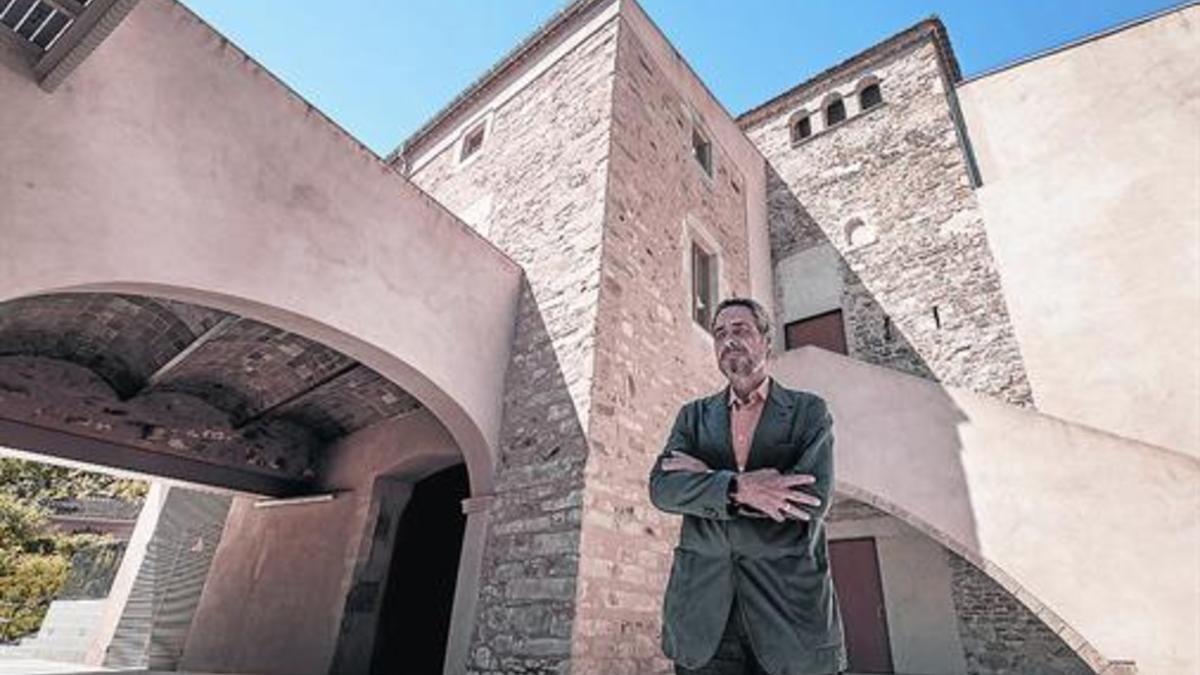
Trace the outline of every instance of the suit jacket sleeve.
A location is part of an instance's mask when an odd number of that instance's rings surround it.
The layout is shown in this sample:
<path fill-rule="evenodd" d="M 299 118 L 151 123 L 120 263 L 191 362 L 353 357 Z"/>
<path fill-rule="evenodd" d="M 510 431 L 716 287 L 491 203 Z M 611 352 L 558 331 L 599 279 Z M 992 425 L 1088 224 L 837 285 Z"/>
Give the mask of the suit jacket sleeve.
<path fill-rule="evenodd" d="M 824 518 L 828 513 L 832 504 L 834 488 L 833 432 L 832 434 L 833 420 L 826 403 L 823 399 L 817 398 L 810 403 L 808 413 L 805 417 L 805 428 L 801 435 L 802 450 L 797 462 L 788 473 L 813 475 L 816 480 L 814 484 L 802 488 L 818 497 L 821 502 L 820 506 L 809 509 L 814 524 Z"/>
<path fill-rule="evenodd" d="M 678 414 L 663 451 L 656 460 L 651 471 L 649 481 L 650 499 L 657 508 L 665 512 L 719 520 L 728 520 L 734 517 L 729 506 L 729 484 L 735 472 L 724 470 L 715 470 L 705 473 L 662 470 L 662 463 L 674 451 L 680 451 L 696 457 L 694 430 L 695 403 L 684 406 Z"/>

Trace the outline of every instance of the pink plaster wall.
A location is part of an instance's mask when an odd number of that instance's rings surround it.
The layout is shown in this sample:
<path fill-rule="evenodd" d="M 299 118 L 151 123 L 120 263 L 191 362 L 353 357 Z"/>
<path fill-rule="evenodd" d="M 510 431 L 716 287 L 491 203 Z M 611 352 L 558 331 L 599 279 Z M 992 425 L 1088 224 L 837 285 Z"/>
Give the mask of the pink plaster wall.
<path fill-rule="evenodd" d="M 173 0 L 145 0 L 53 94 L 44 92 L 8 59 L 0 59 L 0 90 L 5 122 L 0 132 L 0 232 L 0 299 L 69 288 L 153 294 L 218 307 L 294 331 L 345 352 L 410 390 L 445 423 L 469 459 L 474 491 L 488 492 L 521 270 L 511 261 Z"/>
<path fill-rule="evenodd" d="M 1200 662 L 1195 636 L 1200 628 L 1200 509 L 1200 463 L 1195 458 L 1125 438 L 812 347 L 786 352 L 772 363 L 772 374 L 788 386 L 814 391 L 828 400 L 834 419 L 836 471 L 839 491 L 896 515 L 972 561 L 1021 600 L 1093 665 L 1099 660 L 1134 660 L 1140 673 L 1194 673 Z"/>
<path fill-rule="evenodd" d="M 255 509 L 253 497 L 235 499 L 179 665 L 182 670 L 213 672 L 246 672 L 286 675 L 324 674 L 328 672 L 335 652 L 346 599 L 364 548 L 362 539 L 371 537 L 370 511 L 373 485 L 378 475 L 395 474 L 414 480 L 462 460 L 451 437 L 431 414 L 422 410 L 403 418 L 370 427 L 345 439 L 334 448 L 322 490 L 338 492 L 333 501 Z"/>

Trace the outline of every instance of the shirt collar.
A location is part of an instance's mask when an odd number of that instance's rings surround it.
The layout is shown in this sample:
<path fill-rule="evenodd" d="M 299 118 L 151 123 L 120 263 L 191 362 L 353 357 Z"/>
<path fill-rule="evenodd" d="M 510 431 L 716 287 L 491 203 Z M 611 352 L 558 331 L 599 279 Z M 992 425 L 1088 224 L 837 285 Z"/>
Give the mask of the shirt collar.
<path fill-rule="evenodd" d="M 756 389 L 752 391 L 748 400 L 744 402 L 739 401 L 732 387 L 729 387 L 729 391 L 727 405 L 731 408 L 736 408 L 744 405 L 748 405 L 763 401 L 767 398 L 770 389 L 771 377 L 766 377 L 763 381 Z"/>

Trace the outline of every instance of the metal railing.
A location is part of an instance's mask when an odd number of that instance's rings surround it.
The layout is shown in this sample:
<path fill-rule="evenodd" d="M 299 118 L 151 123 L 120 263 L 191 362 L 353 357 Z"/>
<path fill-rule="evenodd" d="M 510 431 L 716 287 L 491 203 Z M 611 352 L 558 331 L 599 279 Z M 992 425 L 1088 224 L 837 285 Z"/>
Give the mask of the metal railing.
<path fill-rule="evenodd" d="M 11 31 L 23 41 L 43 53 L 51 49 L 58 40 L 81 14 L 90 0 L 0 0 L 0 25 Z"/>

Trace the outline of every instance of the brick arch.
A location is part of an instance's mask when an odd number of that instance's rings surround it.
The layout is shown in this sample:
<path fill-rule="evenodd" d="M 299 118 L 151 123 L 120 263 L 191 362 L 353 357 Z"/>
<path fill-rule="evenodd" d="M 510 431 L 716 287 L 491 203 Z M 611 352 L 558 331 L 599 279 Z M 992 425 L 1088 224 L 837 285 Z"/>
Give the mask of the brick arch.
<path fill-rule="evenodd" d="M 862 77 L 856 82 L 854 90 L 856 93 L 860 92 L 867 87 L 873 84 L 880 84 L 880 78 L 873 74 L 867 74 Z"/>
<path fill-rule="evenodd" d="M 855 114 L 861 114 L 869 109 L 864 107 L 863 102 L 863 95 L 865 90 L 873 86 L 879 90 L 879 100 L 874 107 L 884 103 L 881 80 L 877 76 L 869 74 L 863 77 L 856 82 L 853 94 L 856 110 Z"/>
<path fill-rule="evenodd" d="M 1109 669 L 1123 663 L 1108 660 L 1080 633 L 1032 594 L 1018 581 L 981 553 L 908 510 L 878 494 L 849 482 L 840 479 L 835 482 L 835 493 L 864 503 L 897 519 L 933 540 L 943 547 L 967 561 L 1001 587 L 1058 635 L 1067 646 L 1090 668 L 1097 673 L 1117 672 Z"/>
<path fill-rule="evenodd" d="M 255 320 L 298 335 L 336 350 L 372 369 L 411 394 L 434 414 L 455 440 L 468 468 L 473 495 L 488 495 L 492 492 L 495 470 L 493 456 L 483 432 L 460 403 L 430 380 L 420 369 L 419 359 L 405 359 L 378 346 L 314 318 L 248 298 L 170 285 L 124 282 L 101 282 L 85 285 L 53 289 L 23 297 L 64 293 L 112 293 L 156 297 L 204 306 Z"/>
<path fill-rule="evenodd" d="M 157 3 L 130 16 L 132 20 L 189 34 L 160 59 L 119 59 L 106 65 L 132 69 L 116 89 L 89 81 L 84 94 L 61 97 L 23 86 L 6 87 L 6 106 L 27 123 L 18 143 L 4 145 L 1 164 L 21 166 L 21 180 L 5 182 L 5 273 L 0 280 L 0 301 L 59 290 L 119 292 L 167 297 L 225 309 L 287 329 L 342 351 L 406 388 L 442 420 L 473 464 L 472 491 L 486 495 L 493 488 L 489 468 L 497 455 L 505 377 L 523 273 L 518 265 L 375 155 L 250 61 L 228 58 L 228 43 L 179 6 Z M 178 122 L 195 106 L 188 96 L 198 91 L 217 103 L 185 125 Z M 152 89 L 171 109 L 149 108 L 138 103 Z M 190 83 L 164 94 L 163 82 Z"/>
<path fill-rule="evenodd" d="M 822 99 L 820 107 L 823 128 L 828 128 L 836 124 L 839 124 L 849 119 L 850 111 L 846 104 L 847 98 L 840 92 L 834 91 L 829 93 Z M 830 122 L 830 109 L 836 104 L 840 104 L 842 108 L 842 119 Z"/>
<path fill-rule="evenodd" d="M 806 106 L 798 109 L 789 116 L 787 121 L 788 137 L 791 142 L 795 143 L 803 139 L 797 135 L 797 125 L 803 120 L 807 118 L 809 121 L 809 129 L 806 137 L 811 137 L 813 133 L 812 121 L 813 113 Z"/>

